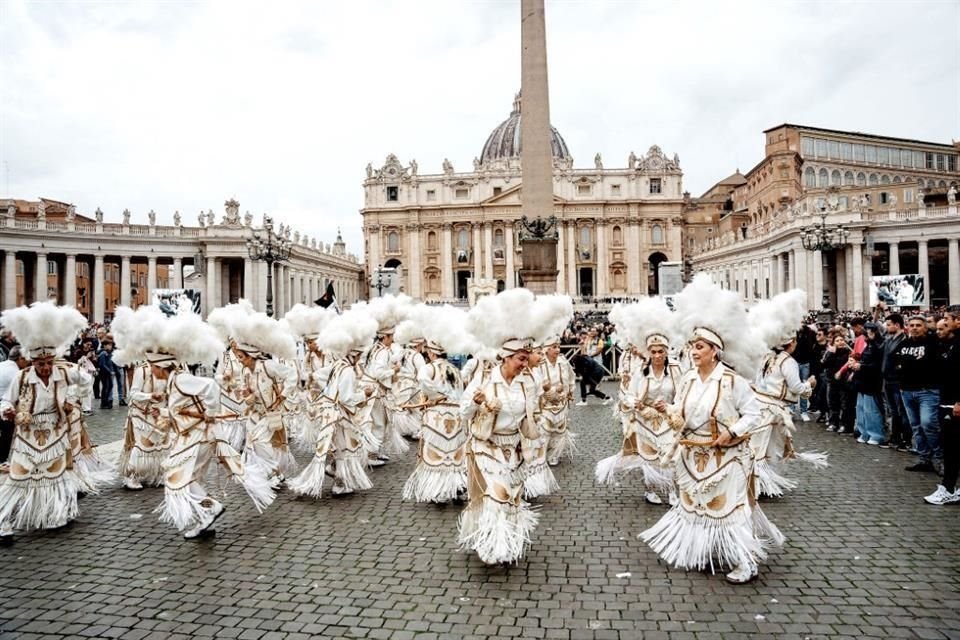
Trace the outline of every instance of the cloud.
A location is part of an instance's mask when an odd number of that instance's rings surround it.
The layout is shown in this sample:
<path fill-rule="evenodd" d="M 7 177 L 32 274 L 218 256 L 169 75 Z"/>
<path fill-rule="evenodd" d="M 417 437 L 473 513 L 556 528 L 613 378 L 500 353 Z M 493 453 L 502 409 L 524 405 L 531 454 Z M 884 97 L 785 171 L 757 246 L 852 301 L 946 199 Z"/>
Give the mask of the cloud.
<path fill-rule="evenodd" d="M 0 154 L 10 195 L 23 198 L 48 197 L 74 202 L 86 214 L 100 206 L 113 221 L 128 207 L 140 221 L 153 208 L 164 222 L 178 209 L 188 220 L 234 196 L 256 216 L 266 212 L 328 242 L 340 226 L 351 250 L 360 253 L 363 167 L 378 164 L 392 151 L 405 163 L 417 158 L 421 173 L 438 172 L 445 156 L 460 168 L 469 167 L 491 129 L 507 116 L 520 79 L 518 3 L 403 1 L 334 3 L 286 2 L 270 6 L 251 2 L 28 3 L 9 0 L 0 5 Z M 960 5 L 955 2 L 737 3 L 701 2 L 547 2 L 547 19 L 552 121 L 566 139 L 579 166 L 591 166 L 594 153 L 602 152 L 606 166 L 624 166 L 629 151 L 644 152 L 652 143 L 681 156 L 686 189 L 697 195 L 738 167 L 746 170 L 763 157 L 762 130 L 785 121 L 946 142 L 960 130 L 960 38 L 942 25 L 958 23 Z"/>

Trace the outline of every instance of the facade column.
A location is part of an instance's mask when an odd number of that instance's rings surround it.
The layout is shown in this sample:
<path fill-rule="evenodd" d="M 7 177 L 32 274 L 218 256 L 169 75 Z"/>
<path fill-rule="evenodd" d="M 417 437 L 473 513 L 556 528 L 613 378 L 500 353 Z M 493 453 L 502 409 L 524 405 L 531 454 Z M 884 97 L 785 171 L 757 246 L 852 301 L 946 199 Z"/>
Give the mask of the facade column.
<path fill-rule="evenodd" d="M 492 223 L 486 222 L 483 227 L 484 251 L 484 270 L 483 277 L 489 279 L 494 278 L 493 261 L 493 228 Z"/>
<path fill-rule="evenodd" d="M 178 257 L 174 257 L 172 266 L 173 278 L 171 288 L 178 289 L 183 289 L 183 269 L 182 258 Z"/>
<path fill-rule="evenodd" d="M 77 301 L 76 270 L 76 254 L 67 254 L 65 262 L 65 270 L 63 286 L 64 294 L 63 304 L 75 307 Z"/>
<path fill-rule="evenodd" d="M 130 256 L 125 255 L 121 257 L 120 282 L 120 302 L 122 306 L 131 307 L 131 260 Z"/>
<path fill-rule="evenodd" d="M 284 280 L 285 300 L 285 305 L 284 312 L 288 311 L 293 305 L 295 302 L 293 296 L 293 285 L 290 265 L 283 265 Z"/>
<path fill-rule="evenodd" d="M 380 265 L 380 230 L 379 226 L 371 227 L 368 237 L 368 267 L 369 273 L 373 273 L 376 268 Z"/>
<path fill-rule="evenodd" d="M 484 276 L 482 269 L 482 255 L 483 251 L 482 240 L 482 231 L 480 223 L 474 223 L 472 226 L 473 263 L 473 278 L 474 282 Z"/>
<path fill-rule="evenodd" d="M 808 280 L 807 263 L 807 254 L 806 250 L 801 248 L 792 250 L 792 271 L 793 287 L 804 289 L 807 293 L 808 308 L 813 309 L 819 308 L 819 303 L 813 304 L 812 301 L 814 298 L 811 288 L 813 283 Z"/>
<path fill-rule="evenodd" d="M 864 262 L 861 244 L 856 243 L 851 246 L 850 262 L 847 266 L 852 273 L 852 284 L 851 299 L 849 303 L 849 308 L 858 310 L 868 308 L 868 301 L 864 299 Z"/>
<path fill-rule="evenodd" d="M 918 273 L 922 279 L 925 291 L 924 302 L 921 306 L 922 309 L 929 309 L 931 297 L 929 270 L 928 241 L 924 239 L 918 241 Z"/>
<path fill-rule="evenodd" d="M 811 308 L 821 308 L 820 300 L 822 299 L 825 283 L 823 278 L 822 255 L 822 251 L 813 251 L 810 265 L 812 280 L 813 299 Z"/>
<path fill-rule="evenodd" d="M 442 225 L 441 236 L 441 257 L 440 261 L 441 277 L 441 297 L 445 299 L 450 299 L 454 297 L 452 250 L 452 225 L 446 223 Z"/>
<path fill-rule="evenodd" d="M 770 291 L 771 297 L 777 295 L 780 291 L 781 254 L 774 254 L 771 259 L 770 268 Z"/>
<path fill-rule="evenodd" d="M 557 267 L 558 271 L 557 280 L 557 293 L 564 294 L 567 292 L 565 284 L 566 280 L 565 255 L 565 228 L 562 222 L 558 222 L 557 225 L 558 240 L 556 256 L 557 256 Z"/>
<path fill-rule="evenodd" d="M 3 308 L 8 309 L 13 308 L 17 306 L 16 270 L 16 255 L 15 251 L 11 249 L 5 250 L 4 262 L 3 285 Z"/>
<path fill-rule="evenodd" d="M 48 276 L 47 271 L 47 253 L 36 253 L 36 260 L 34 272 L 34 301 L 48 301 L 47 288 L 48 290 L 47 281 Z"/>
<path fill-rule="evenodd" d="M 840 310 L 845 309 L 850 309 L 849 302 L 852 295 L 852 280 L 849 259 L 851 252 L 850 245 L 842 249 L 834 252 L 835 262 L 835 268 L 832 274 L 828 273 L 833 279 L 836 284 L 836 309 Z"/>
<path fill-rule="evenodd" d="M 147 287 L 146 296 L 146 304 L 152 304 L 152 293 L 157 285 L 157 258 L 154 256 L 148 256 L 148 263 Z"/>
<path fill-rule="evenodd" d="M 607 295 L 608 291 L 607 281 L 608 271 L 608 265 L 606 245 L 606 234 L 607 226 L 602 221 L 598 220 L 595 228 L 596 232 L 597 269 L 595 297 L 602 297 Z"/>
<path fill-rule="evenodd" d="M 956 238 L 948 239 L 948 279 L 949 305 L 956 305 L 960 304 L 960 241 Z"/>
<path fill-rule="evenodd" d="M 420 230 L 419 225 L 413 224 L 407 226 L 407 231 L 409 243 L 409 254 L 410 258 L 408 266 L 407 293 L 415 299 L 420 299 L 422 292 L 421 284 L 422 274 L 422 270 L 420 264 Z M 352 286 L 348 286 L 348 290 L 346 296 L 347 300 L 353 301 Z"/>
<path fill-rule="evenodd" d="M 506 226 L 504 235 L 505 243 L 505 288 L 512 288 L 516 287 L 516 282 L 514 256 L 514 235 L 515 229 L 513 220 L 508 220 Z"/>
<path fill-rule="evenodd" d="M 245 257 L 244 260 L 243 283 L 243 297 L 247 300 L 252 302 L 254 293 L 254 285 L 253 266 L 252 261 L 249 257 Z"/>
<path fill-rule="evenodd" d="M 867 257 L 859 263 L 862 274 L 860 281 L 860 285 L 862 290 L 861 297 L 863 305 L 861 308 L 869 306 L 869 284 L 873 274 L 873 263 L 872 258 Z"/>
<path fill-rule="evenodd" d="M 292 272 L 293 282 L 292 290 L 293 300 L 293 305 L 298 304 L 303 302 L 301 278 L 299 270 L 295 270 Z"/>
<path fill-rule="evenodd" d="M 566 223 L 566 243 L 567 259 L 566 264 L 568 272 L 568 294 L 574 297 L 579 296 L 579 292 L 577 278 L 577 234 L 575 221 Z"/>
<path fill-rule="evenodd" d="M 93 313 L 93 321 L 99 323 L 105 322 L 105 289 L 104 256 L 97 253 L 94 257 L 93 290 L 92 305 Z"/>
<path fill-rule="evenodd" d="M 631 296 L 637 296 L 645 292 L 641 289 L 640 257 L 641 253 L 640 230 L 638 221 L 634 220 L 629 220 L 626 227 L 627 239 L 626 255 L 627 269 L 627 282 L 628 294 Z"/>
<path fill-rule="evenodd" d="M 218 286 L 219 282 L 216 271 L 217 263 L 216 257 L 208 256 L 206 260 L 206 300 L 204 305 L 207 315 L 215 308 L 219 306 Z"/>
<path fill-rule="evenodd" d="M 889 243 L 888 267 L 889 275 L 900 275 L 899 247 L 899 243 L 894 242 Z"/>

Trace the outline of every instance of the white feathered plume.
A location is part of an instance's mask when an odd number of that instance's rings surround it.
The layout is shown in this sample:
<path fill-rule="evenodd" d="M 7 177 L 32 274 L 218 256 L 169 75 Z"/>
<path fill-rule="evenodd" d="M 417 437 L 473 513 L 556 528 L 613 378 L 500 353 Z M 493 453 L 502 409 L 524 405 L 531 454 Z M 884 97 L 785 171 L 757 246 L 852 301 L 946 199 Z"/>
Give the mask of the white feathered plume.
<path fill-rule="evenodd" d="M 150 351 L 156 351 L 159 337 L 163 335 L 164 327 L 167 317 L 156 305 L 145 305 L 140 307 L 135 311 L 129 307 L 118 306 L 115 310 L 113 319 L 111 323 L 111 331 L 116 344 L 116 350 L 113 355 L 114 362 L 121 366 L 127 366 L 146 360 L 146 353 Z"/>
<path fill-rule="evenodd" d="M 421 327 L 423 337 L 432 342 L 439 343 L 448 354 L 476 354 L 481 348 L 481 343 L 467 329 L 468 313 L 464 310 L 447 305 L 439 306 L 420 305 L 411 309 L 411 319 Z"/>
<path fill-rule="evenodd" d="M 779 347 L 787 343 L 795 337 L 806 313 L 806 292 L 799 289 L 794 289 L 774 296 L 772 299 L 759 302 L 748 311 L 749 330 L 759 338 L 769 348 Z"/>
<path fill-rule="evenodd" d="M 641 298 L 638 302 L 626 304 L 619 303 L 614 305 L 609 314 L 610 321 L 614 323 L 616 330 L 616 335 L 629 343 L 645 351 L 647 337 L 655 333 L 663 335 L 674 346 L 681 344 L 684 338 L 678 330 L 678 317 L 669 307 L 664 299 L 658 296 Z"/>
<path fill-rule="evenodd" d="M 752 380 L 767 349 L 761 340 L 748 330 L 747 314 L 744 303 L 738 294 L 715 285 L 707 274 L 698 274 L 674 299 L 678 322 L 685 340 L 689 340 L 696 328 L 704 327 L 719 335 L 724 343 L 722 359 L 748 380 Z"/>
<path fill-rule="evenodd" d="M 379 331 L 395 327 L 406 318 L 409 311 L 413 306 L 413 299 L 404 294 L 395 295 L 389 294 L 370 300 L 365 306 L 370 314 L 378 323 Z"/>
<path fill-rule="evenodd" d="M 293 359 L 296 355 L 296 344 L 291 334 L 281 325 L 279 321 L 268 316 L 264 313 L 259 312 L 249 315 L 237 315 L 233 318 L 231 327 L 232 335 L 239 345 L 250 345 L 262 352 L 283 359 Z"/>
<path fill-rule="evenodd" d="M 343 313 L 334 317 L 325 327 L 317 341 L 319 348 L 324 352 L 336 357 L 344 356 L 352 350 L 361 350 L 372 344 L 378 329 L 378 322 L 369 312 L 366 305 L 356 304 Z"/>
<path fill-rule="evenodd" d="M 216 330 L 195 313 L 181 312 L 169 317 L 153 306 L 143 306 L 134 311 L 126 307 L 118 307 L 111 326 L 118 349 L 115 359 L 120 363 L 127 364 L 145 359 L 146 352 L 170 354 L 183 364 L 197 364 L 210 365 L 219 359 L 226 347 Z"/>
<path fill-rule="evenodd" d="M 497 349 L 507 340 L 513 338 L 542 340 L 553 334 L 561 333 L 568 324 L 573 314 L 572 300 L 566 295 L 549 295 L 537 297 L 529 290 L 524 288 L 516 288 L 503 291 L 494 296 L 487 296 L 480 299 L 467 315 L 467 331 L 474 336 L 483 347 Z"/>
<path fill-rule="evenodd" d="M 45 347 L 44 353 L 51 352 L 58 357 L 62 357 L 79 334 L 87 325 L 87 319 L 72 306 L 58 306 L 53 302 L 45 301 L 4 311 L 0 317 L 0 324 L 11 330 L 23 349 L 27 357 L 31 357 L 31 351 L 36 357 L 38 349 Z"/>
<path fill-rule="evenodd" d="M 236 303 L 227 305 L 213 309 L 208 315 L 207 322 L 218 331 L 222 339 L 227 340 L 235 337 L 234 331 L 234 327 L 237 323 L 242 322 L 245 317 L 256 313 L 254 308 L 251 302 L 245 299 L 241 299 Z"/>
<path fill-rule="evenodd" d="M 324 328 L 337 314 L 333 309 L 316 306 L 308 306 L 297 303 L 285 315 L 283 319 L 292 334 L 301 338 L 318 336 Z"/>

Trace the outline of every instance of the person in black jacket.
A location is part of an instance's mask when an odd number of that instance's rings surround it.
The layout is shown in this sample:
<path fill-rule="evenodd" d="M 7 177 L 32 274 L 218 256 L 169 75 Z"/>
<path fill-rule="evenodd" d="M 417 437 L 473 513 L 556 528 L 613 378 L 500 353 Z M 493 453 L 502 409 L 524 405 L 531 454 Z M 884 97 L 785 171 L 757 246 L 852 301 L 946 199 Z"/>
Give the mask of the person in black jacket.
<path fill-rule="evenodd" d="M 890 426 L 888 443 L 902 452 L 910 449 L 912 440 L 912 433 L 903 403 L 900 391 L 900 379 L 894 356 L 901 343 L 907 337 L 904 328 L 904 318 L 898 313 L 892 313 L 886 316 L 885 323 L 886 334 L 884 343 L 882 371 L 883 383 L 883 394 L 885 414 Z"/>
<path fill-rule="evenodd" d="M 857 392 L 856 411 L 856 425 L 860 435 L 858 442 L 874 445 L 880 445 L 886 443 L 881 400 L 882 381 L 881 370 L 883 355 L 883 338 L 876 323 L 868 322 L 865 324 L 866 346 L 859 359 L 851 361 L 848 366 L 854 371 L 853 384 Z"/>
<path fill-rule="evenodd" d="M 810 375 L 816 378 L 817 382 L 810 400 L 810 411 L 815 411 L 819 413 L 817 423 L 826 423 L 828 414 L 828 403 L 827 394 L 828 384 L 823 374 L 823 358 L 826 351 L 828 339 L 824 328 L 816 330 L 816 338 L 812 348 L 812 354 L 810 360 Z"/>
<path fill-rule="evenodd" d="M 839 433 L 852 433 L 854 422 L 854 408 L 855 396 L 850 387 L 846 372 L 841 374 L 841 369 L 847 364 L 852 352 L 847 344 L 845 335 L 841 332 L 831 332 L 831 338 L 822 358 L 823 373 L 828 382 L 828 405 L 829 411 L 827 431 L 835 431 Z"/>
<path fill-rule="evenodd" d="M 940 347 L 936 337 L 928 334 L 925 316 L 917 314 L 910 317 L 907 323 L 907 336 L 894 354 L 894 359 L 900 379 L 901 395 L 913 433 L 914 444 L 919 459 L 917 463 L 908 467 L 908 471 L 941 471 L 942 455 L 939 422 L 940 386 L 942 379 L 940 371 L 941 360 L 939 355 Z"/>
<path fill-rule="evenodd" d="M 587 356 L 583 352 L 579 352 L 571 359 L 571 364 L 575 372 L 580 378 L 580 391 L 581 399 L 577 406 L 587 406 L 587 395 L 593 395 L 604 400 L 604 404 L 609 404 L 610 400 L 609 396 L 597 389 L 597 385 L 601 382 L 604 375 L 604 370 L 602 366 L 592 358 Z"/>
<path fill-rule="evenodd" d="M 960 503 L 960 489 L 957 485 L 960 468 L 960 376 L 954 372 L 960 371 L 960 309 L 951 309 L 944 318 L 953 325 L 953 338 L 944 348 L 941 353 L 942 371 L 939 403 L 943 460 L 942 482 L 934 493 L 924 498 L 927 503 L 939 505 Z"/>

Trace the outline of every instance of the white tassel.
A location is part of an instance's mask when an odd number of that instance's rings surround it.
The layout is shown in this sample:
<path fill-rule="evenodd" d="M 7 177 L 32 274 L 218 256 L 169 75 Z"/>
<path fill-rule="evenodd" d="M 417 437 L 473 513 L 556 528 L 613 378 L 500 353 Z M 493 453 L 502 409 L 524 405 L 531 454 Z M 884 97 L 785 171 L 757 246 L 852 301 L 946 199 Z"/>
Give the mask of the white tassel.
<path fill-rule="evenodd" d="M 160 487 L 164 482 L 163 464 L 170 452 L 169 448 L 157 449 L 147 451 L 134 444 L 130 449 L 122 449 L 117 468 L 122 477 L 134 479 L 146 486 Z"/>
<path fill-rule="evenodd" d="M 367 454 L 362 448 L 358 454 L 354 454 L 339 456 L 335 456 L 335 477 L 340 484 L 348 491 L 368 490 L 374 487 L 366 472 L 367 464 Z"/>
<path fill-rule="evenodd" d="M 257 464 L 255 460 L 243 462 L 243 473 L 239 475 L 234 475 L 234 481 L 241 485 L 252 501 L 259 514 L 275 501 L 276 496 L 268 476 L 268 470 Z"/>
<path fill-rule="evenodd" d="M 54 478 L 15 480 L 8 478 L 0 484 L 0 521 L 20 530 L 43 529 L 59 527 L 76 518 L 79 513 L 77 495 L 80 488 L 74 473 L 66 470 L 61 476 Z"/>
<path fill-rule="evenodd" d="M 327 455 L 315 455 L 305 469 L 296 477 L 287 481 L 287 487 L 296 494 L 316 498 L 320 498 L 322 494 L 322 488 L 326 473 L 326 465 Z"/>
<path fill-rule="evenodd" d="M 795 454 L 796 459 L 805 462 L 814 466 L 814 468 L 821 469 L 829 468 L 828 455 L 829 454 L 821 452 L 803 452 Z"/>
<path fill-rule="evenodd" d="M 164 488 L 164 501 L 153 511 L 160 514 L 159 521 L 168 524 L 173 524 L 178 530 L 183 531 L 191 527 L 202 519 L 207 517 L 207 510 L 201 504 L 205 497 L 193 495 L 189 484 L 177 489 Z"/>
<path fill-rule="evenodd" d="M 421 463 L 416 468 L 406 482 L 403 489 L 403 501 L 444 503 L 454 500 L 467 487 L 467 476 L 464 468 L 455 469 L 449 468 L 433 468 Z"/>
<path fill-rule="evenodd" d="M 753 526 L 754 535 L 759 539 L 767 543 L 781 548 L 785 542 L 785 537 L 782 533 L 765 515 L 758 505 L 755 505 L 752 510 Z"/>
<path fill-rule="evenodd" d="M 409 451 L 410 446 L 403 437 L 399 429 L 391 422 L 386 427 L 386 431 L 382 448 L 383 453 L 389 456 L 399 455 Z"/>
<path fill-rule="evenodd" d="M 74 457 L 74 471 L 80 486 L 80 490 L 86 493 L 96 495 L 103 489 L 116 486 L 119 482 L 119 478 L 113 466 L 101 459 L 93 448 L 88 451 L 82 451 Z"/>
<path fill-rule="evenodd" d="M 466 508 L 458 520 L 460 549 L 475 551 L 485 564 L 514 563 L 520 559 L 530 542 L 532 533 L 538 522 L 539 517 L 526 502 L 517 506 L 503 504 L 484 498 L 481 508 Z"/>
<path fill-rule="evenodd" d="M 535 465 L 535 469 L 531 468 L 523 482 L 523 494 L 525 498 L 530 499 L 549 495 L 559 490 L 560 487 L 551 469 L 544 463 Z"/>
<path fill-rule="evenodd" d="M 778 497 L 782 497 L 786 492 L 794 489 L 798 486 L 797 482 L 781 475 L 768 460 L 762 460 L 755 463 L 754 468 L 754 477 L 757 496 Z"/>

